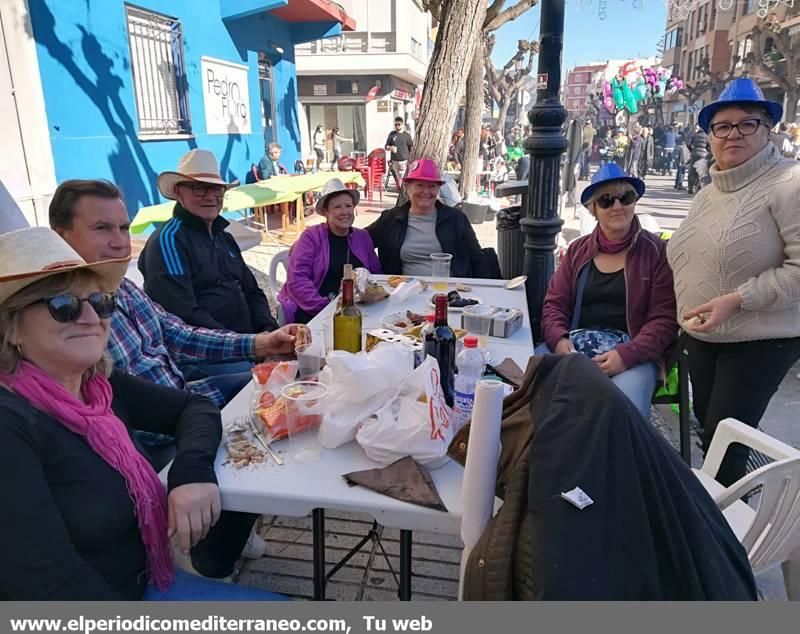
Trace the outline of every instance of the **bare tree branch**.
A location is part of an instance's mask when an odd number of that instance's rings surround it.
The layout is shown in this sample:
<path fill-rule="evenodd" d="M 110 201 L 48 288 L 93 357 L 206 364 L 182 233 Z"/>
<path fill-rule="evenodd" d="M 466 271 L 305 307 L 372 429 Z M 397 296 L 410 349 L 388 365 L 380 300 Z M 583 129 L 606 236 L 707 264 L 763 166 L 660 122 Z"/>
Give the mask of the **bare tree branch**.
<path fill-rule="evenodd" d="M 493 0 L 492 4 L 487 8 L 486 16 L 484 22 L 484 30 L 486 30 L 486 25 L 498 15 L 502 9 L 505 3 L 505 0 Z"/>
<path fill-rule="evenodd" d="M 754 26 L 752 33 L 752 49 L 747 57 L 747 61 L 753 64 L 754 67 L 765 74 L 768 78 L 776 83 L 785 90 L 791 90 L 796 86 L 796 82 L 790 83 L 788 77 L 779 73 L 764 61 L 764 51 L 767 37 L 772 37 L 774 46 L 784 57 L 787 61 L 797 52 L 792 53 L 790 39 L 787 34 L 780 32 L 769 35 L 759 26 Z"/>
<path fill-rule="evenodd" d="M 484 27 L 484 31 L 495 31 L 505 24 L 514 20 L 533 7 L 538 3 L 538 0 L 520 0 L 516 4 L 507 8 L 497 15 L 493 15 L 490 19 L 489 11 L 487 11 L 487 18 Z M 499 4 L 501 9 L 504 2 L 499 2 L 499 0 L 495 0 L 492 6 Z"/>
<path fill-rule="evenodd" d="M 444 2 L 444 0 L 421 0 L 422 5 L 423 9 L 431 14 L 434 19 L 438 22 L 442 22 L 442 13 Z"/>

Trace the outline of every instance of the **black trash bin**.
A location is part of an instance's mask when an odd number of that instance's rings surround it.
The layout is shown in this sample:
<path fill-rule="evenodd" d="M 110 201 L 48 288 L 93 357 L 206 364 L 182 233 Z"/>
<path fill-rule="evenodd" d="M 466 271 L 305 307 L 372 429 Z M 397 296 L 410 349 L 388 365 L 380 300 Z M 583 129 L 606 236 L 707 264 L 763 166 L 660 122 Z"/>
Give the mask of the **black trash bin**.
<path fill-rule="evenodd" d="M 496 217 L 498 256 L 502 273 L 504 279 L 511 279 L 523 274 L 524 264 L 524 235 L 521 230 L 520 223 L 522 211 L 521 206 L 513 206 L 499 210 Z"/>

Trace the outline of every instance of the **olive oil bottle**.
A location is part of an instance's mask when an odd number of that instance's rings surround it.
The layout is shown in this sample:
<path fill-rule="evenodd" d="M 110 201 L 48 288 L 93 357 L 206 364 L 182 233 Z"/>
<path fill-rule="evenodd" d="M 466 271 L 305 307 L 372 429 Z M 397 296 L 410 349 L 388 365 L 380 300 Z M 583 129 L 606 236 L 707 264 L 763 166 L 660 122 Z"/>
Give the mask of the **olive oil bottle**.
<path fill-rule="evenodd" d="M 354 303 L 354 289 L 353 270 L 351 264 L 345 264 L 342 285 L 342 301 L 333 318 L 334 342 L 334 349 L 347 351 L 353 353 L 361 352 L 362 332 L 362 313 Z"/>

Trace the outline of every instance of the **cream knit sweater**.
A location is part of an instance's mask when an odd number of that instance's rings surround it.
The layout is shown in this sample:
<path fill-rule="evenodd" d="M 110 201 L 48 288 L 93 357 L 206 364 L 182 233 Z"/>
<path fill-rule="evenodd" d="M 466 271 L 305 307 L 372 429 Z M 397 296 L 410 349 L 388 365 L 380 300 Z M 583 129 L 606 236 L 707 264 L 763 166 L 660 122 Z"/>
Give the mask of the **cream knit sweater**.
<path fill-rule="evenodd" d="M 679 323 L 689 310 L 716 297 L 735 291 L 743 296 L 743 308 L 713 333 L 691 335 L 707 342 L 735 342 L 800 336 L 800 162 L 782 158 L 776 147 L 770 142 L 759 154 L 740 166 L 722 171 L 714 167 L 710 171 L 713 182 L 695 197 L 687 217 L 669 241 L 667 255 L 674 274 Z"/>

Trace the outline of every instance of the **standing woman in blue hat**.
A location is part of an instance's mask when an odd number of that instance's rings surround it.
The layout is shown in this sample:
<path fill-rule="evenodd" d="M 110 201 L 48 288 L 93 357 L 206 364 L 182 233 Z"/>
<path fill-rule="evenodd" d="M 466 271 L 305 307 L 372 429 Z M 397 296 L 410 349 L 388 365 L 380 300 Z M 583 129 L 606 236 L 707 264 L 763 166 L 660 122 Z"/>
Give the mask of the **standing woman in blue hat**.
<path fill-rule="evenodd" d="M 717 101 L 705 107 L 699 115 L 699 124 L 708 134 L 716 163 L 709 172 L 713 183 L 702 190 L 693 201 L 688 216 L 669 241 L 668 256 L 674 272 L 679 321 L 689 335 L 688 351 L 695 414 L 703 427 L 703 444 L 707 450 L 719 421 L 731 417 L 756 428 L 770 401 L 788 371 L 800 357 L 800 164 L 784 158 L 769 138 L 770 128 L 782 119 L 782 106 L 767 100 L 752 79 L 743 78 L 730 81 Z M 727 453 L 716 479 L 728 486 L 745 474 L 748 451 L 736 444 Z"/>
<path fill-rule="evenodd" d="M 635 204 L 645 191 L 645 182 L 626 173 L 614 162 L 602 166 L 582 194 L 581 201 L 598 221 L 594 232 L 572 243 L 551 281 L 543 306 L 541 322 L 545 345 L 536 349 L 537 354 L 552 352 L 561 354 L 581 352 L 593 359 L 600 370 L 610 377 L 645 417 L 649 418 L 652 397 L 669 347 L 675 341 L 677 330 L 672 273 L 667 263 L 665 243 L 656 235 L 642 229 L 635 215 Z"/>

